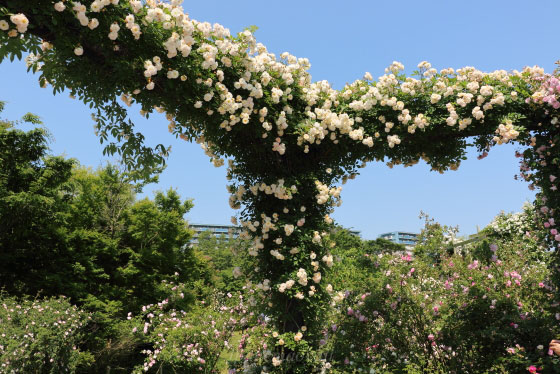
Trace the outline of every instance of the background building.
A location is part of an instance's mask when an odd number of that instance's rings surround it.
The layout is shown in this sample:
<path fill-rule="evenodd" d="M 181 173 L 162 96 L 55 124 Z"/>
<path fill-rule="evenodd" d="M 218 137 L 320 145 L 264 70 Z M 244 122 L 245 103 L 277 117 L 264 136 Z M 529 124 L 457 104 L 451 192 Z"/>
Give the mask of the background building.
<path fill-rule="evenodd" d="M 195 232 L 189 244 L 191 245 L 198 244 L 198 238 L 201 234 L 205 232 L 209 232 L 217 238 L 221 237 L 222 235 L 229 239 L 234 239 L 238 237 L 242 229 L 241 226 L 228 225 L 212 224 L 189 224 L 189 228 L 190 228 Z M 347 230 L 354 235 L 360 236 L 360 231 L 355 230 L 351 228 Z"/>
<path fill-rule="evenodd" d="M 417 242 L 419 234 L 407 232 L 395 231 L 396 232 L 382 233 L 379 237 L 393 242 L 399 244 L 404 244 L 407 248 L 411 248 L 415 246 Z"/>
<path fill-rule="evenodd" d="M 218 237 L 224 236 L 228 238 L 234 239 L 238 237 L 240 232 L 242 228 L 239 226 L 228 225 L 210 224 L 189 224 L 189 228 L 190 228 L 195 232 L 190 242 L 191 245 L 198 244 L 198 239 L 199 235 L 205 232 L 210 232 L 213 236 Z"/>

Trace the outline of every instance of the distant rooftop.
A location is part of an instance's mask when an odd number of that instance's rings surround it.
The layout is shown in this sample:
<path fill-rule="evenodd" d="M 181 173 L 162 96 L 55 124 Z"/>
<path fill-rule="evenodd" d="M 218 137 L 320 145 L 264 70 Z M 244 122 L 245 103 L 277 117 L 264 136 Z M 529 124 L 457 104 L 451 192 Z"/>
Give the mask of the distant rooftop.
<path fill-rule="evenodd" d="M 241 226 L 228 225 L 222 224 L 199 224 L 193 223 L 188 226 L 195 231 L 195 233 L 189 244 L 197 244 L 198 242 L 199 235 L 205 232 L 208 232 L 215 237 L 228 236 L 232 238 L 237 238 L 242 228 Z"/>
<path fill-rule="evenodd" d="M 199 235 L 205 232 L 209 232 L 216 237 L 225 236 L 230 236 L 234 238 L 237 238 L 243 227 L 234 225 L 224 224 L 211 224 L 189 223 L 189 227 L 196 232 L 191 240 L 190 244 L 197 244 Z M 355 235 L 360 236 L 360 231 L 352 229 L 348 229 L 349 232 Z"/>
<path fill-rule="evenodd" d="M 416 245 L 418 238 L 417 240 L 419 234 L 411 232 L 403 231 L 395 231 L 381 234 L 377 237 L 392 241 L 392 242 L 399 244 L 402 244 L 408 247 L 412 247 Z"/>

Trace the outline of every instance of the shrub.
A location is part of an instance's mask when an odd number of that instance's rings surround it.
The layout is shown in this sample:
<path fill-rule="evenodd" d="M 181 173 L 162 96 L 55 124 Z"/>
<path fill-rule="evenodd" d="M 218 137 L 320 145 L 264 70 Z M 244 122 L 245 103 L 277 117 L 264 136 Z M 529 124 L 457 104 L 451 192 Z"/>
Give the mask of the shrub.
<path fill-rule="evenodd" d="M 90 355 L 81 351 L 78 347 L 84 338 L 85 327 L 90 319 L 90 316 L 69 303 L 66 298 L 53 298 L 41 300 L 24 300 L 20 301 L 11 297 L 0 296 L 0 372 L 5 373 L 21 374 L 42 373 L 56 374 L 63 373 L 75 373 L 78 366 L 88 363 L 91 359 Z"/>
<path fill-rule="evenodd" d="M 545 249 L 529 245 L 524 237 L 510 235 L 503 241 L 481 241 L 459 254 L 447 255 L 445 251 L 439 251 L 439 261 L 435 263 L 429 257 L 383 254 L 367 257 L 371 263 L 360 271 L 368 271 L 367 279 L 353 290 L 347 292 L 338 308 L 338 315 L 324 334 L 333 353 L 333 363 L 342 372 L 421 373 L 523 373 L 532 365 L 542 373 L 560 373 L 560 360 L 548 354 L 548 342 L 560 334 L 558 298 L 548 267 L 552 254 Z"/>
<path fill-rule="evenodd" d="M 141 315 L 134 317 L 129 313 L 129 318 L 137 323 L 132 331 L 139 341 L 143 341 L 146 348 L 141 351 L 145 356 L 144 363 L 135 367 L 133 373 L 145 373 L 178 372 L 183 374 L 194 373 L 218 373 L 217 363 L 221 354 L 228 346 L 228 342 L 235 330 L 242 328 L 246 321 L 247 311 L 243 297 L 239 295 L 235 297 L 231 294 L 216 296 L 208 303 L 204 301 L 198 304 L 196 308 L 187 312 L 178 308 L 185 294 L 187 285 L 170 282 L 163 282 L 169 292 L 169 297 L 159 303 L 143 306 Z"/>

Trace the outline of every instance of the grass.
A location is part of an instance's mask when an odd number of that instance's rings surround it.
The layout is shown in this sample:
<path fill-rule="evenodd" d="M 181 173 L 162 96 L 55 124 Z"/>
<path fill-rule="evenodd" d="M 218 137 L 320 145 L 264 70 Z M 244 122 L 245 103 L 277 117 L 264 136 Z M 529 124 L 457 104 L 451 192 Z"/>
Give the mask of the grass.
<path fill-rule="evenodd" d="M 241 331 L 234 332 L 229 340 L 229 344 L 230 348 L 226 348 L 222 351 L 220 356 L 218 360 L 217 367 L 222 374 L 227 374 L 228 366 L 228 361 L 234 361 L 240 358 L 239 352 L 237 351 L 237 347 L 241 339 Z"/>

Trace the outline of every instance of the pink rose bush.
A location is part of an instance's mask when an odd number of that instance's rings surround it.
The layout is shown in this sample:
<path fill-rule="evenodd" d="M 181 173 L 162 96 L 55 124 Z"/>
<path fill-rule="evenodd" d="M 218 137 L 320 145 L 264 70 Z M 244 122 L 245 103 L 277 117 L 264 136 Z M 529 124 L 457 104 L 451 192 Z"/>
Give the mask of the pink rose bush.
<path fill-rule="evenodd" d="M 208 301 L 199 301 L 193 310 L 187 311 L 176 309 L 177 303 L 181 301 L 186 291 L 184 285 L 166 281 L 163 285 L 169 289 L 169 297 L 158 303 L 144 306 L 140 315 L 136 316 L 129 314 L 128 318 L 132 321 L 132 333 L 145 348 L 140 352 L 145 356 L 144 363 L 134 368 L 133 373 L 159 373 L 163 372 L 198 373 L 220 373 L 217 363 L 223 351 L 230 348 L 229 341 L 235 331 L 244 329 L 250 317 L 243 295 L 215 295 Z"/>
<path fill-rule="evenodd" d="M 401 373 L 520 373 L 532 365 L 542 373 L 555 373 L 560 361 L 557 357 L 549 355 L 545 349 L 551 339 L 560 336 L 560 326 L 558 322 L 560 300 L 548 266 L 552 258 L 551 251 L 527 240 L 527 236 L 518 234 L 516 225 L 513 232 L 506 232 L 505 217 L 502 213 L 484 232 L 485 239 L 452 251 L 448 244 L 441 242 L 440 256 L 415 255 L 410 262 L 401 254 L 382 253 L 368 254 L 361 270 L 369 274 L 353 284 L 347 285 L 350 290 L 345 293 L 331 320 L 336 329 L 325 329 L 325 339 L 332 352 L 332 364 L 337 373 L 362 372 Z M 522 213 L 509 220 L 530 221 L 526 214 Z"/>
<path fill-rule="evenodd" d="M 86 327 L 91 319 L 90 315 L 71 305 L 66 298 L 55 298 L 40 300 L 17 300 L 0 294 L 0 373 L 26 374 L 31 373 L 46 373 L 50 374 L 69 373 L 75 373 L 78 366 L 91 360 L 92 356 L 79 350 L 79 346 L 86 337 Z"/>

